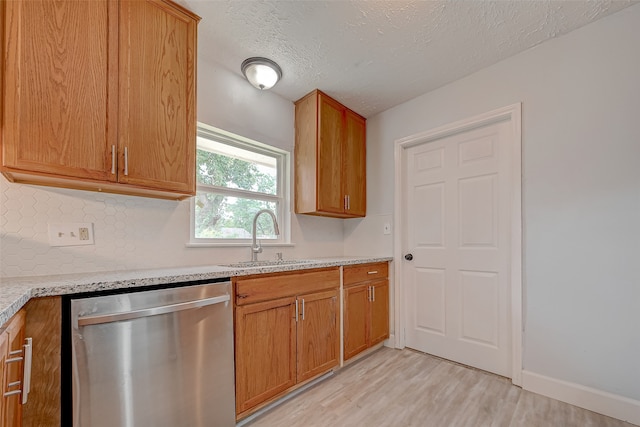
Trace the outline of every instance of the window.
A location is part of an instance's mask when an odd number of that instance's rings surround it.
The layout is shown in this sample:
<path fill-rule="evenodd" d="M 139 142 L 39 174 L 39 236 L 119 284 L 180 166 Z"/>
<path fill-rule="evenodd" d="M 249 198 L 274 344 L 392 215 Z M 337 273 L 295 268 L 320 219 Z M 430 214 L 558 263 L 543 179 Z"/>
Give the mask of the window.
<path fill-rule="evenodd" d="M 271 217 L 266 214 L 260 216 L 257 223 L 257 238 L 275 243 L 288 243 L 288 213 L 287 209 L 288 181 L 287 167 L 288 163 L 288 153 L 279 149 L 198 123 L 196 167 L 197 195 L 193 198 L 192 211 L 192 242 L 201 243 L 218 243 L 225 244 L 251 242 L 253 218 L 260 209 L 270 209 L 276 215 L 281 235 L 275 235 Z"/>

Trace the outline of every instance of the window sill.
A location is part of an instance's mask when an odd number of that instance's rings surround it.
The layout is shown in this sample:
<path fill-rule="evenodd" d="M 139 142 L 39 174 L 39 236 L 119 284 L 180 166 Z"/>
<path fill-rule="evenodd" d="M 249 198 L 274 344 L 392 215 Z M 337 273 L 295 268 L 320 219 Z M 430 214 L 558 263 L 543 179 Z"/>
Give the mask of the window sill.
<path fill-rule="evenodd" d="M 252 246 L 252 243 L 248 242 L 249 243 L 225 243 L 203 242 L 189 242 L 184 245 L 189 248 L 199 248 L 222 247 L 246 247 L 248 248 Z M 261 242 L 261 247 L 294 247 L 296 243 L 269 243 Z"/>

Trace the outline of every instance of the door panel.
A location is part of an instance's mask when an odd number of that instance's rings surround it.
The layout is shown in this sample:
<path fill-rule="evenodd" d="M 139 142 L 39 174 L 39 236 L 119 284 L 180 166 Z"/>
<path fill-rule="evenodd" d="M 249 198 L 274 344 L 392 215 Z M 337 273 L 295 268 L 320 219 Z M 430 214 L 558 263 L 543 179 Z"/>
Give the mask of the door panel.
<path fill-rule="evenodd" d="M 409 252 L 413 254 L 413 261 L 403 263 L 407 313 L 406 346 L 503 375 L 510 375 L 509 268 L 510 244 L 510 166 L 509 122 L 500 122 L 420 144 L 404 150 L 404 197 L 407 202 L 405 240 Z"/>
<path fill-rule="evenodd" d="M 301 382 L 338 365 L 339 361 L 338 316 L 338 290 L 332 290 L 297 297 L 300 313 L 298 317 L 297 336 L 297 382 Z"/>
<path fill-rule="evenodd" d="M 5 11 L 4 45 L 2 50 L 5 56 L 4 77 L 2 146 L 3 150 L 3 166 L 15 169 L 97 180 L 116 180 L 116 174 L 112 172 L 112 146 L 116 145 L 117 116 L 117 10 L 113 1 L 100 0 L 88 2 L 54 2 L 8 1 L 1 4 Z"/>
<path fill-rule="evenodd" d="M 354 113 L 347 109 L 345 121 L 346 127 L 346 135 L 344 145 L 344 167 L 343 172 L 344 192 L 349 198 L 348 207 L 345 212 L 350 215 L 365 217 L 366 213 L 366 125 L 365 119 Z"/>
<path fill-rule="evenodd" d="M 289 297 L 276 300 L 237 307 L 235 316 L 236 320 L 236 398 L 237 414 L 247 410 L 294 385 L 296 381 L 296 339 L 295 298 Z"/>
<path fill-rule="evenodd" d="M 367 320 L 369 315 L 368 284 L 349 287 L 344 289 L 344 359 L 346 360 L 364 350 L 368 347 L 369 323 Z"/>
<path fill-rule="evenodd" d="M 383 341 L 389 337 L 389 284 L 388 280 L 378 282 L 374 282 L 371 284 L 372 290 L 372 300 L 370 306 L 371 314 L 370 343 L 369 345 L 371 346 Z"/>
<path fill-rule="evenodd" d="M 195 92 L 195 68 L 196 20 L 165 3 L 156 1 L 122 1 L 120 5 L 120 109 L 119 133 L 120 141 L 119 181 L 146 187 L 190 193 L 195 191 L 195 110 L 191 107 Z"/>
<path fill-rule="evenodd" d="M 343 117 L 344 109 L 340 104 L 320 94 L 319 99 L 319 129 L 318 156 L 317 163 L 318 167 L 317 174 L 318 183 L 317 204 L 319 211 L 325 212 L 344 213 L 344 203 L 341 172 L 342 168 L 342 141 L 344 137 Z"/>

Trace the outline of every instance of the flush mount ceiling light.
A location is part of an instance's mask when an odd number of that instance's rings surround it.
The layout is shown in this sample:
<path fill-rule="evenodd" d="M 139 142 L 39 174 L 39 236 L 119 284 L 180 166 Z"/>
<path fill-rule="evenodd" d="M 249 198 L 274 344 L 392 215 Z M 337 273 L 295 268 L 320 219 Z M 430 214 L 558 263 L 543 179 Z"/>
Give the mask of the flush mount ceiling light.
<path fill-rule="evenodd" d="M 253 86 L 261 90 L 267 90 L 274 86 L 282 76 L 282 72 L 279 66 L 273 61 L 266 58 L 258 57 L 252 57 L 243 61 L 241 67 L 242 73 Z"/>

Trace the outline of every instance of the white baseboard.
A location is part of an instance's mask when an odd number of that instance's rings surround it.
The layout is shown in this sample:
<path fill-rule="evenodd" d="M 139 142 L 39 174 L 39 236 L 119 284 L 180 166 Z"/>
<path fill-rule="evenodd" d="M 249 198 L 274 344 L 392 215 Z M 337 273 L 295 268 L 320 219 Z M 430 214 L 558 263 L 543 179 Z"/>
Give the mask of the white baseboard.
<path fill-rule="evenodd" d="M 391 333 L 388 339 L 384 341 L 384 346 L 387 347 L 392 348 L 396 348 L 395 345 L 396 341 L 395 340 L 395 335 Z"/>
<path fill-rule="evenodd" d="M 552 378 L 524 370 L 522 373 L 522 388 L 529 391 L 580 407 L 585 409 L 632 423 L 640 426 L 640 401 L 628 398 L 581 385 Z"/>

